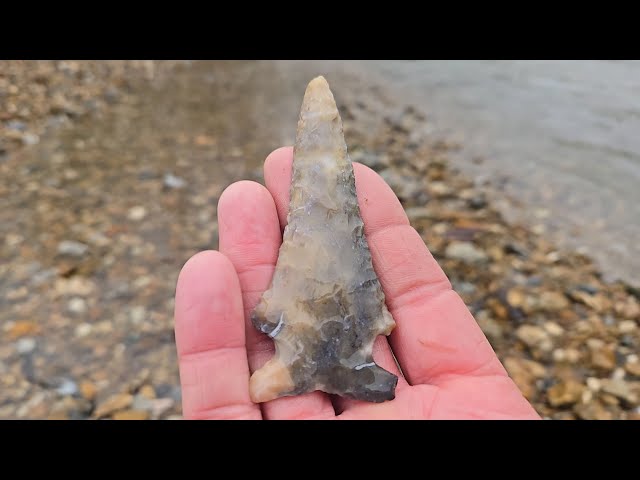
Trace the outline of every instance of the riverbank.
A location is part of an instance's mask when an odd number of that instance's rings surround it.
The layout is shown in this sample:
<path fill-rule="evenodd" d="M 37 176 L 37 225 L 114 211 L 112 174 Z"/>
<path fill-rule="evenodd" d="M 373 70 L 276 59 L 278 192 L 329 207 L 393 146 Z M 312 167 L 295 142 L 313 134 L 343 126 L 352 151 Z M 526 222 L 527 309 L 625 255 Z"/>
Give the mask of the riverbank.
<path fill-rule="evenodd" d="M 37 62 L 0 62 L 0 111 L 4 112 L 0 137 L 0 234 L 4 240 L 0 247 L 0 418 L 180 418 L 180 393 L 173 337 L 173 296 L 179 268 L 195 251 L 217 247 L 216 201 L 228 183 L 244 178 L 260 180 L 259 166 L 271 146 L 229 126 L 241 121 L 256 128 L 267 119 L 254 104 L 269 105 L 263 97 L 251 96 L 244 112 L 242 98 L 253 74 L 250 67 L 225 64 L 212 73 L 194 74 L 189 66 L 135 62 Z M 352 159 L 369 165 L 383 176 L 400 198 L 412 222 L 473 313 L 515 382 L 543 417 L 558 419 L 640 419 L 640 292 L 622 282 L 606 283 L 592 261 L 579 253 L 561 250 L 529 226 L 509 224 L 498 212 L 488 191 L 453 168 L 450 158 L 456 146 L 423 133 L 426 119 L 413 109 L 338 96 Z M 192 91 L 205 91 L 216 100 L 196 101 Z M 169 111 L 180 118 L 177 124 L 161 124 Z M 295 129 L 295 118 L 279 120 L 284 125 Z"/>

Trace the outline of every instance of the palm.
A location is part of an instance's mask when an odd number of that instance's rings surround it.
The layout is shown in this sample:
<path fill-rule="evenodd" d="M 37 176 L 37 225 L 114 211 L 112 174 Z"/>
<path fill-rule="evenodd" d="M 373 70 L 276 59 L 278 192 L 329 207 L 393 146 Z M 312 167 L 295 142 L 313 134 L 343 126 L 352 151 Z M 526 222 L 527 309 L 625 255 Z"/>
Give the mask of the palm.
<path fill-rule="evenodd" d="M 508 376 L 479 327 L 416 232 L 410 225 L 400 203 L 391 190 L 375 172 L 361 165 L 354 165 L 359 200 L 367 237 L 375 267 L 397 326 L 389 338 L 377 338 L 373 356 L 378 364 L 400 376 L 394 401 L 376 404 L 331 397 L 321 392 L 282 398 L 260 405 L 251 403 L 248 390 L 249 375 L 273 355 L 273 343 L 253 328 L 248 317 L 263 291 L 268 288 L 274 269 L 281 240 L 281 229 L 286 221 L 292 150 L 284 147 L 271 154 L 265 163 L 266 188 L 254 182 L 239 182 L 229 187 L 220 198 L 218 209 L 221 252 L 201 252 L 187 262 L 179 277 L 176 295 L 176 340 L 179 354 L 184 417 L 195 419 L 431 419 L 512 418 L 535 419 L 539 417 Z M 398 369 L 394 355 L 403 371 Z"/>

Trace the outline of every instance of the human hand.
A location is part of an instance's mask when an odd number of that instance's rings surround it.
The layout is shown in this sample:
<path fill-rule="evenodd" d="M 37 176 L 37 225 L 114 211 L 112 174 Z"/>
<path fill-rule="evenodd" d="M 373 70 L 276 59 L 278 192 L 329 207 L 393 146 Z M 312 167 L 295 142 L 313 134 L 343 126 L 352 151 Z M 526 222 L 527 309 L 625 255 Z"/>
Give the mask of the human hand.
<path fill-rule="evenodd" d="M 242 181 L 228 186 L 218 203 L 219 251 L 207 251 L 196 254 L 184 265 L 177 283 L 175 314 L 175 329 L 180 368 L 184 418 L 191 419 L 540 419 L 509 377 L 478 325 L 462 300 L 452 289 L 446 276 L 428 250 L 420 236 L 412 227 L 397 197 L 380 176 L 368 167 L 353 163 L 359 202 L 374 266 L 383 288 L 388 307 L 398 325 L 389 337 L 378 337 L 374 347 L 374 359 L 381 366 L 399 377 L 394 401 L 376 404 L 330 396 L 318 391 L 294 397 L 283 397 L 260 405 L 252 403 L 249 396 L 249 376 L 274 354 L 273 341 L 252 326 L 249 315 L 271 282 L 287 217 L 292 161 L 292 148 L 280 148 L 268 156 L 264 166 L 266 188 L 256 182 Z M 403 376 L 394 361 L 393 354 L 402 368 Z"/>

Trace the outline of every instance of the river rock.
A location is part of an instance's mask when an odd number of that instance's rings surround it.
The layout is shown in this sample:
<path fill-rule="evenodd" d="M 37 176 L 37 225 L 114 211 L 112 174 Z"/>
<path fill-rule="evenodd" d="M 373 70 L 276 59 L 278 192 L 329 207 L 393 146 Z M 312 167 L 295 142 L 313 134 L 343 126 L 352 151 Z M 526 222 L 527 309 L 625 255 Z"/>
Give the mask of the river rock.
<path fill-rule="evenodd" d="M 621 379 L 606 379 L 602 381 L 602 390 L 634 406 L 639 404 L 639 394 L 638 396 L 640 382 L 636 382 L 634 383 L 625 381 Z"/>
<path fill-rule="evenodd" d="M 132 404 L 133 400 L 133 396 L 131 394 L 119 393 L 109 397 L 102 402 L 98 404 L 94 413 L 94 417 L 101 418 L 109 415 L 120 410 L 124 410 Z"/>
<path fill-rule="evenodd" d="M 533 325 L 523 325 L 516 330 L 516 336 L 529 347 L 536 347 L 546 351 L 550 351 L 553 345 L 547 332 L 543 328 Z"/>
<path fill-rule="evenodd" d="M 581 383 L 571 380 L 567 381 L 558 383 L 549 388 L 547 392 L 547 397 L 550 404 L 555 407 L 567 406 L 579 402 L 585 388 Z"/>
<path fill-rule="evenodd" d="M 577 415 L 580 419 L 587 420 L 611 420 L 614 418 L 613 414 L 604 407 L 601 402 L 597 401 L 593 401 L 586 404 L 578 404 L 574 406 L 574 410 Z"/>
<path fill-rule="evenodd" d="M 112 420 L 145 420 L 149 419 L 149 412 L 142 410 L 122 410 L 124 411 L 115 412 L 112 416 Z"/>
<path fill-rule="evenodd" d="M 65 255 L 73 257 L 80 257 L 84 256 L 87 252 L 89 248 L 86 244 L 79 242 L 71 240 L 64 240 L 58 244 L 57 250 L 60 255 Z"/>
<path fill-rule="evenodd" d="M 532 400 L 537 393 L 535 383 L 536 380 L 542 378 L 546 375 L 546 370 L 544 366 L 538 362 L 516 357 L 508 357 L 504 359 L 503 363 L 509 375 L 527 399 Z"/>
<path fill-rule="evenodd" d="M 445 248 L 445 256 L 450 259 L 457 260 L 470 264 L 483 263 L 487 261 L 488 257 L 486 253 L 468 242 L 453 241 Z"/>

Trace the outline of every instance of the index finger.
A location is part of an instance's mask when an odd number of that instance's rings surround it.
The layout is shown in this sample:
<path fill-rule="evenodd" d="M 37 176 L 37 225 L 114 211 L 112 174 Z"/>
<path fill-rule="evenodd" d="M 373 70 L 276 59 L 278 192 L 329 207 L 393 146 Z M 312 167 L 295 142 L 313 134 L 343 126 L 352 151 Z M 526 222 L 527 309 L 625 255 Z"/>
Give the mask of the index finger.
<path fill-rule="evenodd" d="M 360 211 L 365 225 L 365 234 L 371 253 L 374 267 L 382 285 L 388 306 L 397 324 L 389 339 L 394 353 L 406 377 L 411 384 L 438 383 L 457 375 L 507 375 L 479 326 L 460 297 L 452 289 L 448 278 L 431 254 L 416 230 L 412 228 L 400 202 L 392 190 L 377 173 L 366 166 L 353 162 Z M 264 167 L 265 182 L 274 199 L 282 226 L 286 223 L 293 154 L 291 147 L 279 149 L 269 156 Z"/>

